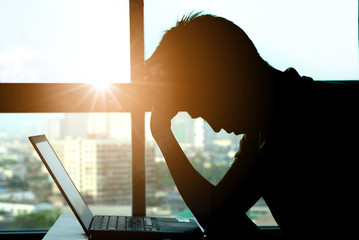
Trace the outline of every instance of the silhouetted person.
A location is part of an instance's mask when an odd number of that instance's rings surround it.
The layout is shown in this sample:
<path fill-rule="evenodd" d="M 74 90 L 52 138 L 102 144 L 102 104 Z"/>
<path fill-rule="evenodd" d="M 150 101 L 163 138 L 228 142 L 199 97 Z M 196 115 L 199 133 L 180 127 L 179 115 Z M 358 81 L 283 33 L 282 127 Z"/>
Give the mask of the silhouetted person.
<path fill-rule="evenodd" d="M 240 28 L 226 19 L 210 15 L 193 14 L 180 20 L 176 26 L 167 31 L 153 55 L 146 63 L 149 81 L 156 86 L 157 92 L 151 118 L 151 131 L 163 154 L 177 187 L 187 205 L 204 228 L 211 239 L 238 239 L 242 236 L 249 237 L 257 237 L 261 234 L 257 227 L 245 214 L 261 196 L 265 200 L 280 228 L 288 237 L 351 237 L 356 235 L 356 225 L 359 219 L 357 194 L 358 184 L 358 107 L 357 92 L 344 84 L 315 81 L 308 77 L 301 77 L 294 68 L 290 68 L 283 72 L 273 68 L 261 58 L 252 42 Z M 202 117 L 217 132 L 222 129 L 237 134 L 245 134 L 240 144 L 240 148 L 231 167 L 221 181 L 215 186 L 210 183 L 193 168 L 171 132 L 170 121 L 180 111 L 187 111 L 193 118 Z"/>

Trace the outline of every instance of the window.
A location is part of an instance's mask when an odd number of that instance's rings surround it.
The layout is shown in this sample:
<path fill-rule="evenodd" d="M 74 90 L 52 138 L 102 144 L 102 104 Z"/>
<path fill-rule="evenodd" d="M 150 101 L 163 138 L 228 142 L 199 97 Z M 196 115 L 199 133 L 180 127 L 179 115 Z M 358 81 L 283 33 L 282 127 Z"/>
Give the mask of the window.
<path fill-rule="evenodd" d="M 254 42 L 263 58 L 276 68 L 283 70 L 293 66 L 303 75 L 307 75 L 319 80 L 354 80 L 359 78 L 358 61 L 358 1 L 294 1 L 290 2 L 277 0 L 269 1 L 215 1 L 123 0 L 78 0 L 28 1 L 14 0 L 0 2 L 0 230 L 47 229 L 60 213 L 69 211 L 62 207 L 63 201 L 55 191 L 47 173 L 43 169 L 26 138 L 30 135 L 46 133 L 61 158 L 67 162 L 67 169 L 95 212 L 104 213 L 103 204 L 116 206 L 119 214 L 174 216 L 190 216 L 191 214 L 178 193 L 161 156 L 150 134 L 148 122 L 150 117 L 151 103 L 137 83 L 143 79 L 141 68 L 144 59 L 151 55 L 165 30 L 170 28 L 185 14 L 198 11 L 220 15 L 233 21 L 244 29 Z M 202 119 L 191 119 L 184 113 L 180 113 L 173 121 L 173 131 L 190 160 L 200 172 L 214 183 L 219 180 L 228 167 L 241 137 L 223 133 L 215 134 Z M 275 225 L 264 202 L 260 200 L 248 214 L 260 225 Z M 37 224 L 32 217 L 41 212 L 47 217 L 45 225 Z M 104 183 L 121 183 L 121 189 L 103 188 Z M 109 198 L 109 191 L 116 191 L 120 199 Z M 83 166 L 73 159 L 81 159 Z"/>
<path fill-rule="evenodd" d="M 75 184 L 94 213 L 100 213 L 130 215 L 132 206 L 131 157 L 131 122 L 130 113 L 11 113 L 11 114 L 4 113 L 0 115 L 0 139 L 1 143 L 0 158 L 0 182 L 1 190 L 0 194 L 1 230 L 13 230 L 18 229 L 23 230 L 46 229 L 51 225 L 61 213 L 72 213 L 70 209 L 38 157 L 27 138 L 28 136 L 45 133 Z"/>
<path fill-rule="evenodd" d="M 29 135 L 46 134 L 76 185 L 87 201 L 94 213 L 116 213 L 129 216 L 132 212 L 132 172 L 131 113 L 113 94 L 130 81 L 130 67 L 129 2 L 125 0 L 95 1 L 31 1 L 0 1 L 0 89 L 1 93 L 0 116 L 0 230 L 43 230 L 50 227 L 59 214 L 72 212 L 57 189 L 27 138 Z M 111 111 L 105 107 L 112 105 L 116 108 Z M 37 109 L 47 104 L 48 109 Z M 16 106 L 23 106 L 19 110 Z"/>

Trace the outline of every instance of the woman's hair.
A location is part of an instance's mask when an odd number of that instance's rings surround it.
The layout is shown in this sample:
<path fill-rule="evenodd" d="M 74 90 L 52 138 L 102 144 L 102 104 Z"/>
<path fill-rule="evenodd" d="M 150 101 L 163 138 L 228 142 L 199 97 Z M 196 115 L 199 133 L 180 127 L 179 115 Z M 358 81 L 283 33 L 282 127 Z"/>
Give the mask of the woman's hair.
<path fill-rule="evenodd" d="M 156 64 L 160 66 L 161 72 L 166 78 L 167 84 L 182 85 L 187 85 L 195 89 L 204 86 L 209 89 L 217 90 L 219 86 L 226 88 L 240 87 L 251 83 L 245 82 L 250 80 L 250 75 L 260 67 L 267 64 L 259 55 L 253 43 L 249 38 L 244 31 L 232 22 L 224 18 L 212 15 L 204 15 L 200 13 L 191 13 L 177 22 L 176 26 L 166 31 L 160 43 L 150 59 L 146 60 L 146 67 L 150 68 Z"/>

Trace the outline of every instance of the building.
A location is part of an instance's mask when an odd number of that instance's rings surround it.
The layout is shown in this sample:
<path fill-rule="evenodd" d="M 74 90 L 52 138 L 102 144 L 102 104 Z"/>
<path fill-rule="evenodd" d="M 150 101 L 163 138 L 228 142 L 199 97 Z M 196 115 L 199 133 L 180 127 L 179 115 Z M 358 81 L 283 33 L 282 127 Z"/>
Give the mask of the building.
<path fill-rule="evenodd" d="M 82 139 L 66 138 L 63 140 L 58 140 L 53 143 L 53 146 L 66 169 L 77 187 L 88 203 L 105 204 L 131 204 L 131 189 L 132 185 L 131 170 L 131 159 L 132 157 L 130 144 L 119 144 L 116 140 L 100 139 Z"/>
<path fill-rule="evenodd" d="M 63 134 L 64 126 L 63 128 L 64 120 L 60 118 L 57 118 L 53 119 L 48 119 L 45 123 L 44 129 L 47 137 L 50 141 L 63 138 L 64 132 Z"/>

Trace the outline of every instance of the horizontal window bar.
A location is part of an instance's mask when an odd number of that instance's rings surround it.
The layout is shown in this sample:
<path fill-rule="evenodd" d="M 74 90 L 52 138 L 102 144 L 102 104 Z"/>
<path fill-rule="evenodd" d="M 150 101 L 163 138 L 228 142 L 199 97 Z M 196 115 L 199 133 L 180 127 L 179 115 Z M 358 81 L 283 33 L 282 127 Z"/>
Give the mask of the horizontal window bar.
<path fill-rule="evenodd" d="M 0 112 L 6 113 L 37 112 L 116 112 L 151 111 L 153 100 L 151 92 L 146 84 L 138 83 L 132 83 L 126 84 L 116 83 L 105 86 L 100 86 L 84 83 L 0 83 Z M 338 80 L 337 82 L 343 82 L 359 89 L 359 80 L 347 81 Z"/>
<path fill-rule="evenodd" d="M 145 87 L 140 84 L 112 84 L 105 86 L 98 86 L 90 84 L 80 83 L 0 83 L 0 112 L 62 112 L 120 112 L 143 111 L 150 111 L 152 104 L 150 91 L 147 91 Z"/>

